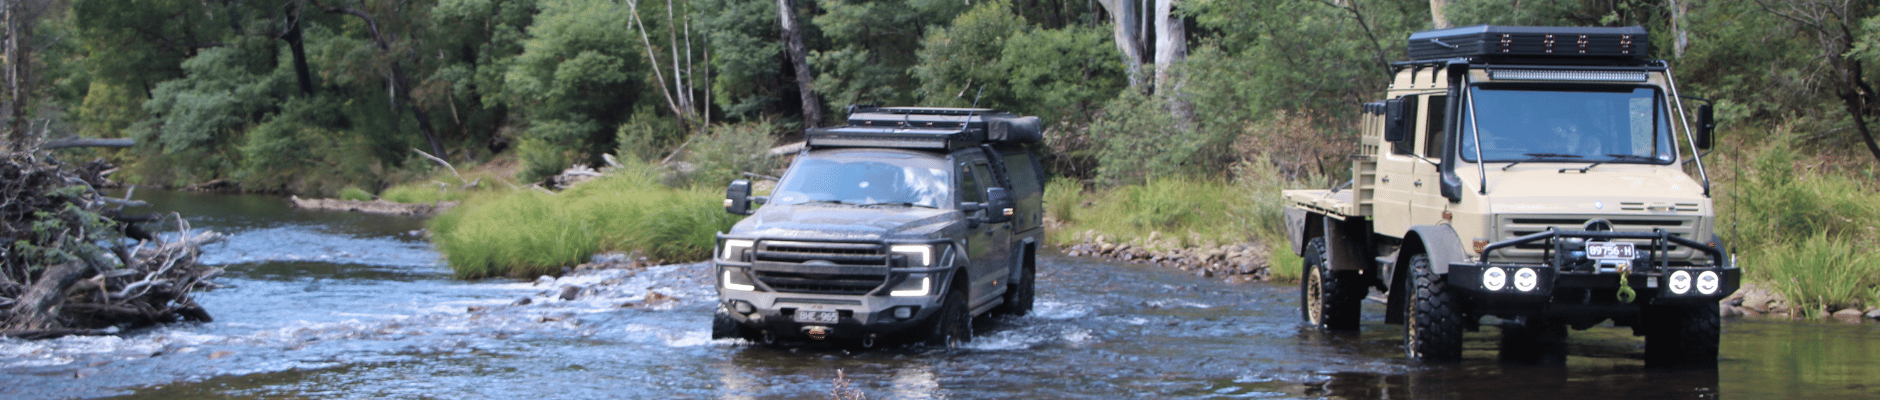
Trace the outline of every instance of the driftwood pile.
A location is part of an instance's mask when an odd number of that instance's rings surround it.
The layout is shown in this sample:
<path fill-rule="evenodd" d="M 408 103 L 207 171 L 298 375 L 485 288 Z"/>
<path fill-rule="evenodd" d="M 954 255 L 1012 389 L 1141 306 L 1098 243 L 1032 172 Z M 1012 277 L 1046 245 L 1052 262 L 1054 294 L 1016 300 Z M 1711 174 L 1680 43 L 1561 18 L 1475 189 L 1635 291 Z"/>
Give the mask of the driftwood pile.
<path fill-rule="evenodd" d="M 222 238 L 214 232 L 195 232 L 175 213 L 166 218 L 126 216 L 121 209 L 141 203 L 104 196 L 80 173 L 97 169 L 73 167 L 30 153 L 0 154 L 0 336 L 32 339 L 115 332 L 117 328 L 178 321 L 208 321 L 212 318 L 190 296 L 192 290 L 214 286 L 209 280 L 222 270 L 198 264 L 199 247 Z M 153 222 L 176 227 L 177 233 L 165 241 L 141 229 L 139 222 Z"/>

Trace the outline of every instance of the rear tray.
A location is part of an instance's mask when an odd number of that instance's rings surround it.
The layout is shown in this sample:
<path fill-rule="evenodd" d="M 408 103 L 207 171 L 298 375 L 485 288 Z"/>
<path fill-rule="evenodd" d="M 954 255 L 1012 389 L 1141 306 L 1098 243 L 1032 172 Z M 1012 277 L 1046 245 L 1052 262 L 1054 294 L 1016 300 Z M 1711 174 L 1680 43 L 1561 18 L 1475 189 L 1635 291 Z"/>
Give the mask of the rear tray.
<path fill-rule="evenodd" d="M 1412 60 L 1431 60 L 1464 57 L 1578 57 L 1601 58 L 1645 58 L 1649 51 L 1648 32 L 1642 26 L 1616 27 L 1540 27 L 1477 25 L 1465 27 L 1417 32 L 1408 37 L 1408 54 Z"/>

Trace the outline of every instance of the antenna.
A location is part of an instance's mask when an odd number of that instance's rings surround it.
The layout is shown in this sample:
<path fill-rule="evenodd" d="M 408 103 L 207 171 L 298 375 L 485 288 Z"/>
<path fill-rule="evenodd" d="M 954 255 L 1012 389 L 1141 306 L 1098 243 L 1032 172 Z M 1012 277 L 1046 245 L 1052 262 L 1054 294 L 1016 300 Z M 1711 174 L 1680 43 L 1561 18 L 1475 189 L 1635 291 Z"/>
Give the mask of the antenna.
<path fill-rule="evenodd" d="M 961 121 L 960 130 L 963 132 L 970 126 L 971 120 L 976 114 L 978 108 L 978 104 L 982 96 L 985 86 L 983 83 L 975 95 L 975 99 L 965 121 Z"/>

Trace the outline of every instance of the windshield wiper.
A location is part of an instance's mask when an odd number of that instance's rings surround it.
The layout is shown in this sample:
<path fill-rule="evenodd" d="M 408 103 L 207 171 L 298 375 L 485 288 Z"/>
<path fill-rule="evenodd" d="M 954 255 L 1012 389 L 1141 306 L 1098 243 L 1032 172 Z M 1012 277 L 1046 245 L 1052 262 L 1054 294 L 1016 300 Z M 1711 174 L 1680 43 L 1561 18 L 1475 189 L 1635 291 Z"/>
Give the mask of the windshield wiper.
<path fill-rule="evenodd" d="M 1548 153 L 1525 153 L 1524 156 L 1527 156 L 1531 158 L 1513 162 L 1503 167 L 1502 170 L 1505 171 L 1512 167 L 1521 163 L 1540 160 L 1550 158 L 1574 158 L 1572 159 L 1582 158 L 1582 156 L 1570 154 Z"/>
<path fill-rule="evenodd" d="M 1656 159 L 1650 157 L 1627 154 L 1605 154 L 1611 159 L 1595 162 L 1583 168 L 1577 169 L 1580 173 L 1585 173 L 1591 169 L 1602 164 L 1611 162 L 1630 161 L 1655 161 Z M 1572 168 L 1562 168 L 1557 172 L 1563 173 L 1569 170 L 1575 170 Z"/>
<path fill-rule="evenodd" d="M 910 207 L 915 205 L 911 202 L 903 201 L 886 201 L 882 202 L 878 202 L 862 204 L 858 204 L 865 207 L 869 206 L 878 206 L 891 205 L 895 206 Z"/>

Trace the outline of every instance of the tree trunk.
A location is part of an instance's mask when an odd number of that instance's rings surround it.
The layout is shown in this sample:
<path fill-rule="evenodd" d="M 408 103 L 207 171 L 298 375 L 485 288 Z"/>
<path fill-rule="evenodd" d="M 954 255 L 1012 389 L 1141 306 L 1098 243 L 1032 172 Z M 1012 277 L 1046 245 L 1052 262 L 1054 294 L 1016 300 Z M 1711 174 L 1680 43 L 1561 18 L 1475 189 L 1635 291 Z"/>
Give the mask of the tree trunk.
<path fill-rule="evenodd" d="M 1686 16 L 1689 14 L 1690 0 L 1668 0 L 1668 7 L 1672 15 L 1670 25 L 1673 36 L 1673 59 L 1681 59 L 1689 44 L 1688 33 L 1686 29 Z"/>
<path fill-rule="evenodd" d="M 360 19 L 365 23 L 375 45 L 387 55 L 389 66 L 390 95 L 394 102 L 392 106 L 394 114 L 399 113 L 397 109 L 399 101 L 409 105 L 419 125 L 421 135 L 426 139 L 432 151 L 440 157 L 446 157 L 439 139 L 435 134 L 426 112 L 410 98 L 410 80 L 402 70 L 400 57 L 391 54 L 390 40 L 381 31 L 377 19 L 364 11 L 350 8 L 325 6 L 317 0 L 313 0 L 312 4 L 330 13 L 351 15 Z"/>
<path fill-rule="evenodd" d="M 804 116 L 804 128 L 819 128 L 823 118 L 823 112 L 819 101 L 814 91 L 813 79 L 806 58 L 806 47 L 803 41 L 802 33 L 796 19 L 794 0 L 777 0 L 779 8 L 782 33 L 786 42 L 786 52 L 794 69 Z"/>
<path fill-rule="evenodd" d="M 1116 45 L 1123 54 L 1130 87 L 1139 89 L 1144 87 L 1141 73 L 1143 46 L 1139 36 L 1138 19 L 1139 10 L 1136 6 L 1136 0 L 1101 0 L 1097 2 L 1106 9 L 1111 17 L 1113 36 Z"/>
<path fill-rule="evenodd" d="M 27 14 L 25 0 L 7 0 L 5 7 L 5 39 L 4 46 L 6 70 L 6 136 L 6 142 L 0 150 L 15 151 L 25 151 L 30 137 L 28 118 L 28 110 L 30 106 L 30 58 L 27 52 L 31 33 L 30 18 Z"/>
<path fill-rule="evenodd" d="M 7 323 L 3 330 L 16 331 L 25 331 L 46 330 L 64 328 L 64 324 L 59 321 L 60 309 L 64 302 L 65 290 L 73 285 L 90 267 L 83 261 L 72 261 L 52 266 L 47 269 L 36 282 L 21 295 L 10 313 L 12 317 Z"/>
<path fill-rule="evenodd" d="M 1429 0 L 1430 7 L 1432 18 L 1432 25 L 1433 29 L 1446 29 L 1453 26 L 1446 16 L 1444 10 L 1449 2 L 1449 0 Z"/>
<path fill-rule="evenodd" d="M 1173 75 L 1173 67 L 1184 60 L 1187 54 L 1185 23 L 1180 16 L 1174 14 L 1174 9 L 1181 0 L 1156 0 L 1155 19 L 1156 30 L 1155 75 L 1155 88 L 1157 92 L 1172 95 L 1175 83 L 1181 78 Z"/>
<path fill-rule="evenodd" d="M 310 70 L 305 52 L 301 21 L 302 15 L 298 3 L 291 3 L 287 15 L 289 21 L 282 39 L 288 42 L 299 88 L 303 95 L 312 95 L 314 91 Z"/>

